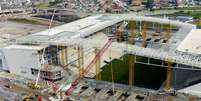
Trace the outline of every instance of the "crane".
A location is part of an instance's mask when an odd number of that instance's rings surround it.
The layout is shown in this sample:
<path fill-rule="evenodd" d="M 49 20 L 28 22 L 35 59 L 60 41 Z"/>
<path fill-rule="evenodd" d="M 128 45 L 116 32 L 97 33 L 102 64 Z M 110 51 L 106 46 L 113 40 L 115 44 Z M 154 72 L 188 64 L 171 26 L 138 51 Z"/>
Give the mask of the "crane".
<path fill-rule="evenodd" d="M 40 72 L 43 66 L 45 66 L 45 61 L 44 56 L 45 52 L 45 48 L 44 47 L 41 57 L 42 55 L 41 60 L 41 64 L 39 65 L 41 65 L 39 70 L 38 73 L 35 84 L 36 87 L 38 84 L 38 83 L 40 76 Z"/>
<path fill-rule="evenodd" d="M 39 89 L 40 87 L 38 84 L 40 77 L 41 73 L 41 69 L 44 67 L 46 67 L 46 62 L 44 58 L 45 50 L 45 48 L 44 48 L 42 53 L 41 56 L 41 61 L 39 61 L 40 63 L 38 67 L 39 67 L 38 73 L 36 78 L 35 82 L 28 82 L 28 87 L 32 88 L 33 89 Z"/>
<path fill-rule="evenodd" d="M 71 87 L 65 92 L 66 96 L 70 96 L 75 88 L 79 83 L 80 81 L 84 79 L 84 75 L 86 75 L 96 63 L 97 62 L 99 57 L 103 55 L 108 48 L 109 48 L 112 43 L 112 39 L 109 39 L 105 45 L 103 47 L 95 56 L 93 60 L 87 65 L 86 69 L 83 70 L 82 74 L 79 75 L 78 78 L 75 79 L 72 83 Z"/>
<path fill-rule="evenodd" d="M 32 84 L 31 82 L 30 86 L 31 88 L 36 89 L 40 88 L 40 86 L 38 84 L 40 77 L 41 73 L 41 69 L 43 68 L 47 70 L 45 71 L 48 71 L 48 63 L 49 62 L 45 61 L 45 57 L 44 57 L 46 49 L 45 47 L 42 51 L 41 59 L 42 60 L 38 62 L 40 62 L 39 66 L 40 64 L 39 68 L 38 73 L 35 83 L 36 84 Z M 50 34 L 52 23 L 54 19 L 54 15 L 55 15 L 56 10 L 55 8 L 52 16 L 52 17 L 50 21 L 48 30 L 48 34 Z"/>

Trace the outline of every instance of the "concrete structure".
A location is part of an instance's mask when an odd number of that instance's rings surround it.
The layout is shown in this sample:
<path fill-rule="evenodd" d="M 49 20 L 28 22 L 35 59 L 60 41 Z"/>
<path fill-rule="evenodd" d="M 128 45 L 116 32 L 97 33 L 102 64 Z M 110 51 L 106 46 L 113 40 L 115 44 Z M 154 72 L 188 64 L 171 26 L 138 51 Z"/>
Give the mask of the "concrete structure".
<path fill-rule="evenodd" d="M 201 83 L 196 84 L 189 87 L 179 90 L 179 92 L 186 93 L 187 94 L 191 93 L 189 94 L 195 95 L 201 97 Z"/>
<path fill-rule="evenodd" d="M 183 22 L 192 21 L 193 21 L 193 17 L 185 16 L 177 16 L 176 19 Z"/>
<path fill-rule="evenodd" d="M 42 74 L 41 72 L 41 77 L 45 79 L 50 79 L 55 80 L 59 79 L 63 77 L 63 73 L 62 70 L 55 66 L 48 66 L 52 68 L 49 71 L 42 69 L 43 62 L 42 59 L 43 58 L 41 54 L 40 55 L 40 51 L 42 51 L 48 46 L 44 46 L 24 45 L 12 45 L 8 46 L 3 49 L 2 50 L 1 62 L 4 63 L 0 66 L 2 67 L 1 69 L 8 71 L 15 74 L 23 76 L 30 79 L 34 79 L 36 78 L 39 71 L 41 68 Z M 46 75 L 49 73 L 47 72 L 51 72 L 54 73 L 52 77 L 51 78 L 47 77 L 50 75 Z M 46 63 L 49 61 L 45 61 Z M 57 76 L 58 75 L 60 76 Z"/>
<path fill-rule="evenodd" d="M 200 29 L 194 29 L 196 30 L 191 30 L 190 32 L 178 47 L 177 50 L 180 51 L 188 53 L 196 54 L 200 55 L 201 53 L 201 41 L 200 43 L 201 33 L 200 35 L 201 31 Z"/>

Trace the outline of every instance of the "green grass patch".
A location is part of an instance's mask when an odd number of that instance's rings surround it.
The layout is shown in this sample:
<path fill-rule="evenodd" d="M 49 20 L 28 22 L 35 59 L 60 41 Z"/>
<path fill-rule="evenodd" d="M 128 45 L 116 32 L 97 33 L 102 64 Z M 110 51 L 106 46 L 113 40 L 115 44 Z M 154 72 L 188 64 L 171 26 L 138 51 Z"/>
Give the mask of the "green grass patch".
<path fill-rule="evenodd" d="M 200 10 L 201 8 L 201 7 L 176 7 L 178 8 L 170 7 L 172 8 L 168 7 L 163 7 L 165 8 L 157 9 L 155 10 Z"/>
<path fill-rule="evenodd" d="M 41 3 L 37 5 L 36 6 L 36 7 L 41 8 L 45 8 L 49 7 L 49 3 Z"/>
<path fill-rule="evenodd" d="M 164 81 L 166 77 L 166 68 L 163 68 L 155 66 L 148 65 L 136 63 L 135 66 L 134 78 L 134 82 L 135 86 L 147 88 L 154 89 L 159 89 L 159 88 Z M 111 69 L 112 67 L 114 77 L 114 81 L 115 83 L 128 84 L 129 71 L 128 64 L 128 55 L 124 55 L 126 56 L 123 56 L 123 60 L 116 60 L 118 59 L 113 60 L 110 64 L 106 65 L 102 68 L 104 70 L 101 72 L 102 80 L 105 81 L 110 81 L 111 83 L 112 79 Z M 136 56 L 137 60 L 147 62 L 147 58 L 145 57 Z M 152 61 L 152 59 L 150 60 L 156 64 L 158 64 L 161 62 L 160 60 L 158 61 L 154 59 Z"/>
<path fill-rule="evenodd" d="M 171 17 L 184 16 L 190 16 L 194 18 L 194 19 L 198 21 L 193 22 L 193 24 L 197 25 L 198 28 L 201 28 L 201 22 L 199 21 L 201 18 L 201 10 L 199 11 L 182 11 L 176 12 L 172 14 L 168 14 L 166 15 Z M 201 8 L 200 7 L 200 9 L 201 9 Z"/>
<path fill-rule="evenodd" d="M 38 22 L 40 21 L 30 19 L 22 18 L 12 18 L 8 20 L 11 21 L 19 23 L 31 24 L 38 25 L 42 25 L 44 23 Z"/>
<path fill-rule="evenodd" d="M 181 11 L 177 12 L 173 13 L 175 14 L 171 14 L 168 16 L 191 16 L 195 19 L 197 19 L 201 18 L 201 11 Z"/>
<path fill-rule="evenodd" d="M 56 0 L 48 3 L 50 4 L 48 5 L 53 6 L 59 4 L 57 3 L 62 3 L 62 0 Z"/>
<path fill-rule="evenodd" d="M 197 21 L 193 24 L 196 24 L 198 28 L 201 28 L 201 17 L 200 20 Z"/>

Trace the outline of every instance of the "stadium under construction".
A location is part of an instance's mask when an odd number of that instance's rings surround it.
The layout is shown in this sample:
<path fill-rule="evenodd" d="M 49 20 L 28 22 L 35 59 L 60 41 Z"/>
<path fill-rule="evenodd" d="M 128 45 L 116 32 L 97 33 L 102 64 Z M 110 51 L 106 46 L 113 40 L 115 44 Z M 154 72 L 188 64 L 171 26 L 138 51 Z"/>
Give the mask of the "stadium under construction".
<path fill-rule="evenodd" d="M 158 95 L 161 92 L 172 93 L 179 92 L 186 93 L 198 96 L 200 95 L 197 89 L 184 90 L 187 88 L 199 83 L 201 80 L 201 75 L 200 38 L 201 29 L 197 29 L 195 25 L 167 19 L 139 16 L 132 14 L 104 14 L 102 15 L 96 15 L 87 17 L 76 21 L 52 28 L 36 33 L 18 38 L 1 44 L 0 55 L 0 67 L 5 73 L 1 73 L 1 77 L 7 78 L 19 86 L 23 85 L 44 91 L 52 88 L 52 92 L 60 93 L 60 95 L 64 94 L 73 98 L 73 96 L 81 96 L 85 98 L 95 99 L 96 98 L 100 100 L 107 99 L 111 101 L 123 101 L 127 99 L 127 101 L 133 101 L 130 96 L 132 91 L 141 90 L 145 92 L 140 96 L 137 97 L 145 96 L 146 92 L 157 92 Z M 118 89 L 124 89 L 124 91 L 130 93 L 123 93 Z M 107 93 L 109 97 L 102 96 Z M 92 95 L 94 91 L 97 95 Z M 5 76 L 7 71 L 9 75 Z M 148 100 L 150 98 L 146 95 Z M 135 94 L 136 99 L 137 94 Z"/>

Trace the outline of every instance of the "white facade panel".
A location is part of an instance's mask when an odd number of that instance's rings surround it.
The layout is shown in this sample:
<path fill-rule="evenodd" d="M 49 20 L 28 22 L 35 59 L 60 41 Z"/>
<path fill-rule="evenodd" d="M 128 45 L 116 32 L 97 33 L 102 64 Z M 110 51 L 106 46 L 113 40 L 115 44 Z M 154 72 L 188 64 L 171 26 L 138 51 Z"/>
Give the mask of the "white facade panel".
<path fill-rule="evenodd" d="M 37 54 L 37 50 L 31 50 L 15 49 L 5 49 L 7 48 L 3 49 L 3 50 L 7 64 L 10 72 L 16 74 L 32 79 L 36 77 L 31 74 L 31 68 L 35 68 L 38 69 L 40 65 L 39 60 L 39 56 Z"/>
<path fill-rule="evenodd" d="M 9 69 L 7 65 L 7 61 L 6 63 L 4 53 L 1 48 L 0 51 L 0 70 L 4 70 L 8 71 Z"/>

